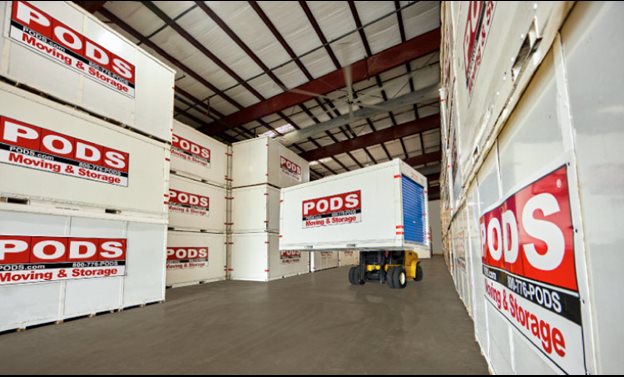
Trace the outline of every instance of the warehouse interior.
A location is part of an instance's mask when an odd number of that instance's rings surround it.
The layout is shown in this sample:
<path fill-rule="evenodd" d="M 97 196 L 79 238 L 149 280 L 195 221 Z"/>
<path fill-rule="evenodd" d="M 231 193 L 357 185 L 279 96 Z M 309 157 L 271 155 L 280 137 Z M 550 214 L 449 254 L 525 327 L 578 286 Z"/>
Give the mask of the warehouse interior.
<path fill-rule="evenodd" d="M 0 374 L 607 374 L 621 372 L 624 365 L 615 346 L 624 339 L 617 312 L 624 305 L 611 280 L 623 260 L 617 251 L 622 196 L 621 167 L 622 76 L 614 62 L 624 57 L 622 45 L 624 6 L 616 2 L 374 1 L 1 1 L 0 6 L 0 177 L 0 211 L 0 326 Z"/>

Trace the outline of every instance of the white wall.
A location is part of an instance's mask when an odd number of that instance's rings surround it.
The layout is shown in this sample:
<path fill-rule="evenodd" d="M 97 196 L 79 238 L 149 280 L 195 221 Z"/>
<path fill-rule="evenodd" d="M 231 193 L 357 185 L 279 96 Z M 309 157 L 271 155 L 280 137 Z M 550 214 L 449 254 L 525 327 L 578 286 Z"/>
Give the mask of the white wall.
<path fill-rule="evenodd" d="M 432 250 L 433 254 L 439 255 L 443 254 L 442 244 L 441 223 L 440 201 L 439 200 L 435 201 L 429 201 L 429 220 L 431 229 L 432 239 Z"/>

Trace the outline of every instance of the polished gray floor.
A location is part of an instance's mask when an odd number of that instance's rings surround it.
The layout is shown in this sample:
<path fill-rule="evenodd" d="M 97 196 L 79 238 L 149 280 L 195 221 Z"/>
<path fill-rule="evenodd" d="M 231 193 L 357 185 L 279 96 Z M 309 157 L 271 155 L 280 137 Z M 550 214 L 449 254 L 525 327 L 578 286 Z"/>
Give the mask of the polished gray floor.
<path fill-rule="evenodd" d="M 123 373 L 200 374 L 487 374 L 487 367 L 474 340 L 472 324 L 454 289 L 442 257 L 424 262 L 425 280 L 418 283 L 413 282 L 404 290 L 394 290 L 375 284 L 358 287 L 348 286 L 346 268 L 335 269 L 269 283 L 225 282 L 168 291 L 167 303 L 133 310 L 0 336 L 0 374 L 119 374 Z"/>

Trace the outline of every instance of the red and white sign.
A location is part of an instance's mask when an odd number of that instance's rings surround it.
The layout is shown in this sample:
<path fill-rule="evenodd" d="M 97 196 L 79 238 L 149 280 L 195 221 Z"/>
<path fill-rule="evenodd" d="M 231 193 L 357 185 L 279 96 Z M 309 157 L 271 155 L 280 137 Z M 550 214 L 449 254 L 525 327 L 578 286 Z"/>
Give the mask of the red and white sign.
<path fill-rule="evenodd" d="M 121 276 L 125 275 L 127 240 L 122 239 L 73 238 L 61 237 L 14 236 L 0 235 L 0 285 L 8 285 L 77 279 Z"/>
<path fill-rule="evenodd" d="M 174 269 L 178 270 L 192 268 L 203 268 L 208 266 L 209 256 L 209 248 L 207 247 L 167 247 L 167 269 Z"/>
<path fill-rule="evenodd" d="M 307 200 L 302 203 L 303 224 L 303 228 L 310 228 L 357 223 L 361 222 L 361 212 L 362 208 L 361 191 L 356 191 L 315 199 Z"/>
<path fill-rule="evenodd" d="M 302 180 L 302 168 L 298 165 L 282 156 L 280 156 L 280 165 L 282 173 L 283 173 L 293 178 L 299 182 L 303 181 Z"/>
<path fill-rule="evenodd" d="M 205 196 L 185 192 L 171 189 L 169 191 L 169 210 L 176 212 L 200 216 L 204 216 L 208 215 L 210 208 L 210 198 Z"/>
<path fill-rule="evenodd" d="M 170 262 L 191 261 L 195 261 L 199 260 L 208 261 L 209 249 L 208 247 L 167 247 L 167 261 Z"/>
<path fill-rule="evenodd" d="M 483 263 L 532 280 L 573 291 L 578 292 L 578 285 L 575 264 L 574 241 L 574 231 L 571 214 L 567 178 L 567 169 L 563 167 L 521 190 L 506 200 L 498 207 L 484 214 L 481 218 L 481 228 L 483 255 Z"/>
<path fill-rule="evenodd" d="M 93 80 L 128 97 L 135 98 L 135 66 L 69 27 L 27 2 L 21 1 L 12 1 L 12 8 L 10 36 L 13 40 L 47 58 L 80 73 Z"/>
<path fill-rule="evenodd" d="M 280 257 L 282 264 L 291 264 L 298 263 L 301 261 L 302 253 L 299 251 L 283 251 L 280 253 Z"/>
<path fill-rule="evenodd" d="M 211 150 L 198 144 L 194 143 L 175 134 L 172 135 L 172 148 L 171 152 L 176 156 L 187 161 L 198 164 L 205 167 L 210 167 L 211 159 Z"/>
<path fill-rule="evenodd" d="M 571 374 L 585 374 L 581 307 L 575 261 L 574 228 L 570 205 L 567 167 L 564 166 L 522 189 L 485 214 L 480 218 L 486 298 L 509 322 L 561 371 Z"/>
<path fill-rule="evenodd" d="M 63 175 L 76 177 L 117 186 L 128 187 L 130 157 L 128 153 L 123 152 L 22 122 L 4 117 L 0 117 L 0 163 Z"/>
<path fill-rule="evenodd" d="M 471 93 L 479 70 L 486 43 L 489 36 L 496 4 L 496 1 L 470 1 L 469 6 L 464 37 L 464 63 L 467 89 Z"/>

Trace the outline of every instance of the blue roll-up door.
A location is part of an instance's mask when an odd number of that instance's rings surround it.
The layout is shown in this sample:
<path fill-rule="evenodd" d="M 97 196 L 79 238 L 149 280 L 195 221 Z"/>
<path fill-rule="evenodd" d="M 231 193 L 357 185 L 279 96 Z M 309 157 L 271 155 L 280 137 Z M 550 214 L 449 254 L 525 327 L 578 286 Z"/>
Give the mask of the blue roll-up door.
<path fill-rule="evenodd" d="M 425 202 L 424 188 L 414 181 L 406 176 L 403 176 L 402 180 L 403 198 L 404 223 L 405 233 L 404 237 L 406 241 L 416 242 L 424 244 L 426 235 Z"/>

